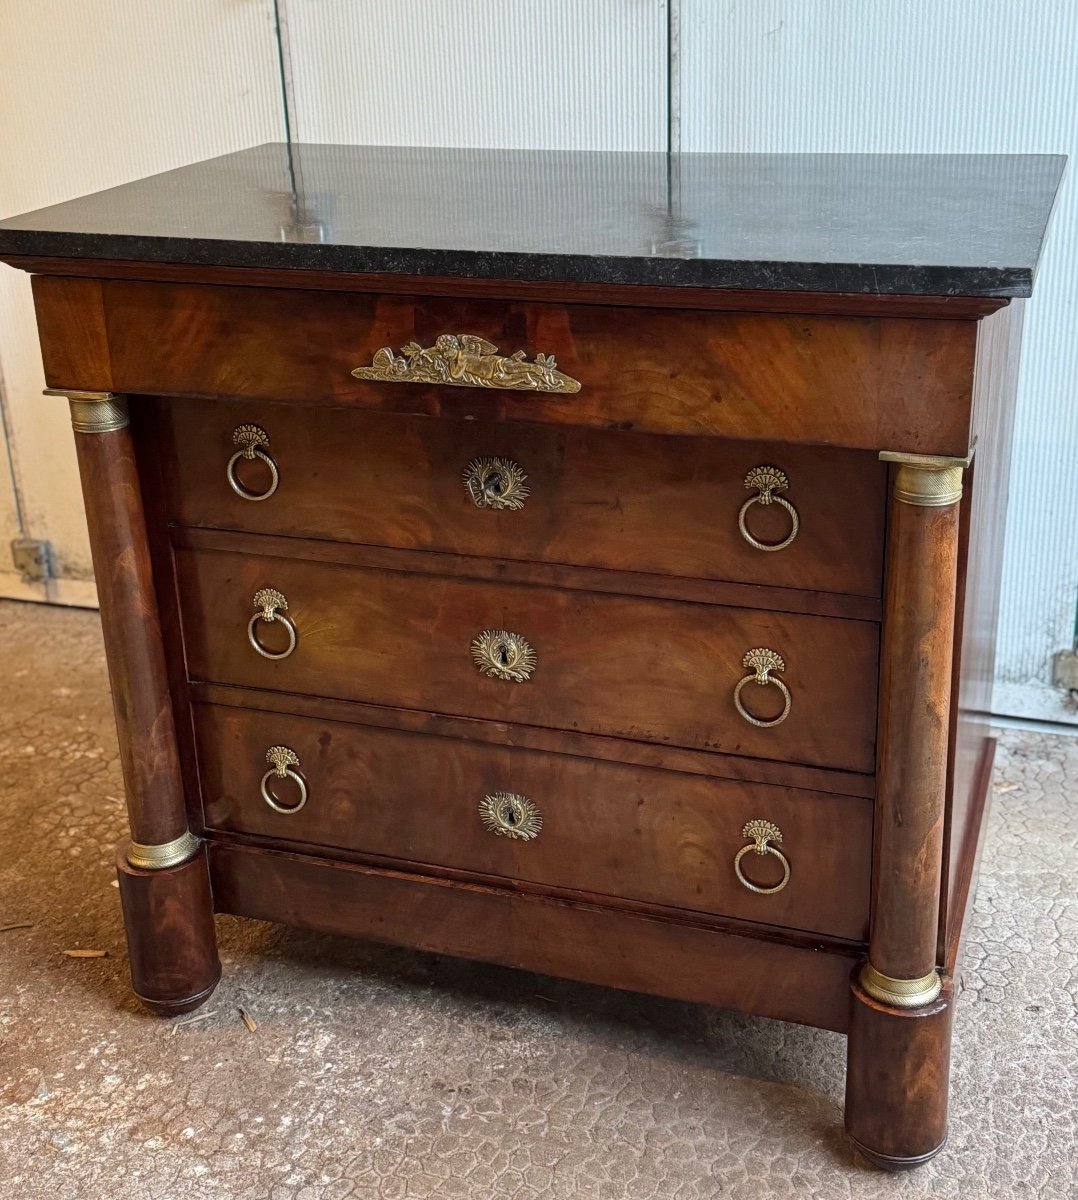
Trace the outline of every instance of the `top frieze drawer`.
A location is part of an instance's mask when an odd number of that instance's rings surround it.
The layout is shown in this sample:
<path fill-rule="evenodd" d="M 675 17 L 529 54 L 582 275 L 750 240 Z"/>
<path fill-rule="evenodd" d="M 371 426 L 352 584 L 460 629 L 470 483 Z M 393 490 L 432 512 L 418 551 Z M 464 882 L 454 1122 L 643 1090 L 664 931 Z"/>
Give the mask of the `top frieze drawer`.
<path fill-rule="evenodd" d="M 34 283 L 38 314 L 46 348 L 46 375 L 50 386 L 135 393 L 280 400 L 429 415 L 707 436 L 965 456 L 970 444 L 970 391 L 977 323 L 966 320 L 717 311 L 188 284 L 41 278 Z"/>

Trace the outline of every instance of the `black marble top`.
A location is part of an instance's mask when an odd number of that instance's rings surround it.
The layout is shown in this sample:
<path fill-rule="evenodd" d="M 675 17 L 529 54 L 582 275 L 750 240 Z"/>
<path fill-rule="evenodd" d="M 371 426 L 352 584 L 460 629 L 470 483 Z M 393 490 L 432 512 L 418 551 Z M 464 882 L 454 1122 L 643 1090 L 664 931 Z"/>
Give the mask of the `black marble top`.
<path fill-rule="evenodd" d="M 836 292 L 998 296 L 1029 296 L 1065 159 L 1043 155 L 772 155 L 472 150 L 268 144 L 175 170 L 0 222 L 0 254 L 155 262 L 605 283 Z"/>

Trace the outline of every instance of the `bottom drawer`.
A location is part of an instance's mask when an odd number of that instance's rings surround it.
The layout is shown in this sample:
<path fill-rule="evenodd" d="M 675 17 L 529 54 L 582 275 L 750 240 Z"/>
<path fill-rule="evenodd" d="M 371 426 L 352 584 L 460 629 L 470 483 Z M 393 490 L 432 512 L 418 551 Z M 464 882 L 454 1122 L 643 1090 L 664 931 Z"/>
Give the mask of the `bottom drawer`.
<path fill-rule="evenodd" d="M 867 937 L 872 805 L 865 799 L 735 782 L 575 757 L 224 706 L 198 704 L 194 709 L 206 828 L 479 873 L 545 886 L 674 907 L 859 940 Z M 751 821 L 759 837 L 742 832 Z M 289 753 L 266 756 L 276 746 Z"/>

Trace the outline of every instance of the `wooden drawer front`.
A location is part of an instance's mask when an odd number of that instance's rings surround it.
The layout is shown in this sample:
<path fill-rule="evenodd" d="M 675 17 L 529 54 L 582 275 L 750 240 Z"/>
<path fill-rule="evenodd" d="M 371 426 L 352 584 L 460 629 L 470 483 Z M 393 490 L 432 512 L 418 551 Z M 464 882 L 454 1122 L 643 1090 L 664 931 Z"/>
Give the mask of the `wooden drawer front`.
<path fill-rule="evenodd" d="M 759 443 L 389 416 L 343 409 L 304 409 L 256 402 L 160 401 L 154 453 L 164 456 L 170 517 L 179 524 L 331 539 L 339 541 L 875 596 L 881 592 L 885 471 L 873 454 Z M 739 531 L 739 511 L 760 489 L 744 487 L 750 470 L 772 465 L 788 476 L 789 488 L 779 496 L 795 508 L 800 524 L 793 542 L 776 552 L 753 548 Z M 262 427 L 281 477 L 276 491 L 264 502 L 245 501 L 227 483 L 226 467 L 235 450 L 233 431 L 247 423 Z M 527 477 L 518 510 L 476 506 L 461 476 L 472 461 L 497 457 L 518 464 Z M 781 503 L 754 503 L 743 518 L 750 535 L 765 544 L 781 544 L 791 533 L 794 517 Z M 271 475 L 265 462 L 241 460 L 233 467 L 242 486 L 257 494 L 268 486 Z"/>
<path fill-rule="evenodd" d="M 865 772 L 873 770 L 878 629 L 874 623 L 404 573 L 225 552 L 179 550 L 176 555 L 188 667 L 194 679 L 341 698 L 383 705 L 612 736 Z M 767 647 L 785 658 L 783 679 L 793 698 L 788 718 L 772 728 L 757 728 L 738 715 L 733 702 L 734 687 L 747 673 L 742 657 L 756 647 Z M 267 587 L 284 595 L 298 635 L 295 652 L 280 661 L 265 659 L 248 644 L 248 623 L 255 613 L 254 594 Z M 472 660 L 472 643 L 485 629 L 519 633 L 534 649 L 538 662 L 529 680 L 518 682 L 483 675 Z M 756 717 L 769 720 L 783 711 L 778 687 L 748 684 L 743 697 Z M 282 624 L 255 623 L 270 649 L 284 648 Z"/>
<path fill-rule="evenodd" d="M 886 449 L 965 455 L 969 444 L 970 390 L 976 329 L 973 321 L 689 311 L 516 301 L 337 293 L 244 287 L 107 281 L 102 285 L 112 390 L 136 394 L 227 396 L 349 406 L 395 412 L 766 440 L 774 437 L 874 451 Z M 559 370 L 582 385 L 575 394 L 357 379 L 351 370 L 371 365 L 383 347 L 398 357 L 409 342 L 428 350 L 445 334 L 478 335 L 507 355 L 554 356 Z M 40 314 L 51 289 L 47 279 L 37 289 Z M 72 386 L 49 365 L 52 386 Z"/>
<path fill-rule="evenodd" d="M 867 937 L 872 805 L 864 799 L 730 782 L 590 760 L 227 707 L 194 706 L 206 824 L 210 828 L 447 867 L 543 885 L 769 923 L 854 939 Z M 788 885 L 770 896 L 751 892 L 736 879 L 733 861 L 740 848 L 754 843 L 741 830 L 751 820 L 768 820 L 778 827 L 791 870 Z M 295 813 L 280 813 L 267 806 L 259 790 L 272 745 L 292 749 L 309 794 L 304 807 Z M 537 808 L 542 824 L 535 838 L 520 840 L 488 831 L 481 818 L 480 803 L 499 792 L 524 796 Z M 748 853 L 740 860 L 744 875 L 759 887 L 780 884 L 784 870 L 776 856 Z M 270 796 L 290 805 L 299 794 L 292 780 L 269 779 Z"/>

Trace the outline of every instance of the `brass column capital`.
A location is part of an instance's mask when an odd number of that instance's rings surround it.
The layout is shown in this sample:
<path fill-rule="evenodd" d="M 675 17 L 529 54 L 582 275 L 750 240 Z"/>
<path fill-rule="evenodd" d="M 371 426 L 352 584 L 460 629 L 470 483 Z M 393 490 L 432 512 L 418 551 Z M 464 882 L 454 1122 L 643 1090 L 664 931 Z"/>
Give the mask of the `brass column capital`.
<path fill-rule="evenodd" d="M 44 394 L 50 396 L 64 396 L 69 400 L 73 430 L 77 433 L 91 434 L 106 433 L 125 428 L 130 424 L 126 397 L 110 392 L 72 391 L 46 388 Z"/>
<path fill-rule="evenodd" d="M 972 460 L 972 452 L 964 458 L 885 451 L 880 451 L 880 461 L 897 463 L 898 467 L 895 476 L 893 493 L 896 500 L 915 506 L 946 507 L 959 501 L 963 493 L 963 473 Z"/>

